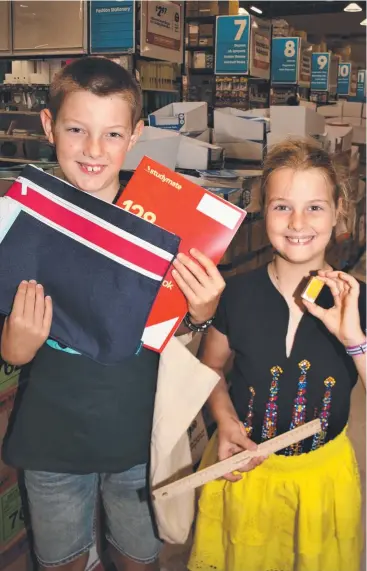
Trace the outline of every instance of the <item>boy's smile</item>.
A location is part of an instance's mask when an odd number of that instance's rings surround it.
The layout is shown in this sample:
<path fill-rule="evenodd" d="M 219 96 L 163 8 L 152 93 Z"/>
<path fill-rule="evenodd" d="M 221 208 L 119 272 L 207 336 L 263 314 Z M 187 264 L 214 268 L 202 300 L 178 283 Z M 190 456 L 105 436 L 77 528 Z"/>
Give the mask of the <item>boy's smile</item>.
<path fill-rule="evenodd" d="M 79 189 L 92 194 L 111 203 L 119 190 L 119 172 L 124 162 L 126 154 L 135 143 L 142 129 L 140 122 L 132 132 L 132 112 L 130 104 L 119 93 L 106 96 L 98 96 L 84 90 L 68 93 L 57 116 L 56 123 L 52 121 L 49 111 L 44 110 L 41 115 L 45 131 L 51 143 L 55 144 L 57 156 L 60 166 L 67 180 Z"/>

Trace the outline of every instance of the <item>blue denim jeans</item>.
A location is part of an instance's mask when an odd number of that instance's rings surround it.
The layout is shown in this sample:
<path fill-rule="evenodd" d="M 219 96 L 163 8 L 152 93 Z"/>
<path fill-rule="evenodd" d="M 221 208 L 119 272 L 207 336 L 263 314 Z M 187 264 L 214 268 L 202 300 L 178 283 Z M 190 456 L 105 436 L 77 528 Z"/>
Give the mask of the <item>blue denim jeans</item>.
<path fill-rule="evenodd" d="M 72 561 L 88 551 L 95 543 L 97 499 L 100 493 L 106 515 L 107 539 L 119 552 L 133 560 L 142 563 L 150 563 L 158 558 L 161 542 L 155 535 L 147 501 L 138 491 L 146 488 L 146 465 L 139 465 L 121 474 L 98 474 L 76 475 L 29 471 L 25 471 L 25 479 L 29 502 L 36 555 L 40 563 L 45 566 L 59 566 Z"/>

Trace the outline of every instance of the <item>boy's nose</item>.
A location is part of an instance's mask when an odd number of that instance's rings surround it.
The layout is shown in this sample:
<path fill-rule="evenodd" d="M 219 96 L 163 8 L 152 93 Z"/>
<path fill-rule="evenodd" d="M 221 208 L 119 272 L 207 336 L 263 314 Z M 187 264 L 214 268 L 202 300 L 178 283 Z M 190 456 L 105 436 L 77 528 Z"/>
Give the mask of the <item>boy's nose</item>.
<path fill-rule="evenodd" d="M 95 159 L 101 157 L 103 153 L 102 145 L 100 140 L 99 138 L 89 137 L 85 145 L 84 151 L 84 155 L 91 158 Z"/>

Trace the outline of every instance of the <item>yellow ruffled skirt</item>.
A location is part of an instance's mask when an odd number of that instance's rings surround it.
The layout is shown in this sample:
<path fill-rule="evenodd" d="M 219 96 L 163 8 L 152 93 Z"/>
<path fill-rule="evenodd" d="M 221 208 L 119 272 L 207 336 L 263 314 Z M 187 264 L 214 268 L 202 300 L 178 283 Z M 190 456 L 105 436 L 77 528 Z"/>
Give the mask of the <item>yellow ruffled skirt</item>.
<path fill-rule="evenodd" d="M 250 472 L 243 474 L 242 480 L 234 484 L 220 479 L 204 486 L 201 493 L 193 547 L 188 567 L 192 571 L 359 571 L 363 541 L 361 525 L 361 498 L 359 474 L 353 448 L 345 431 L 336 438 L 317 450 L 297 456 L 271 455 L 261 466 Z M 202 461 L 201 468 L 212 464 L 217 459 L 217 435 L 215 434 L 209 444 Z"/>

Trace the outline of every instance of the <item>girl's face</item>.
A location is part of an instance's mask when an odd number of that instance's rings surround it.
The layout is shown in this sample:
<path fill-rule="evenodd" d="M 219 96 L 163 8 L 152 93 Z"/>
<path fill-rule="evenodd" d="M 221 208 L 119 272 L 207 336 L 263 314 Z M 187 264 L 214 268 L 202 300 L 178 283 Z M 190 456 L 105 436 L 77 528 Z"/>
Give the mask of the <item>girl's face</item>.
<path fill-rule="evenodd" d="M 336 224 L 337 214 L 331 186 L 322 171 L 316 168 L 300 171 L 296 171 L 290 168 L 275 170 L 268 180 L 266 198 L 266 226 L 269 239 L 274 248 L 282 257 L 291 262 L 302 264 L 318 260 L 324 256 L 325 250 L 330 240 L 333 228 Z"/>

